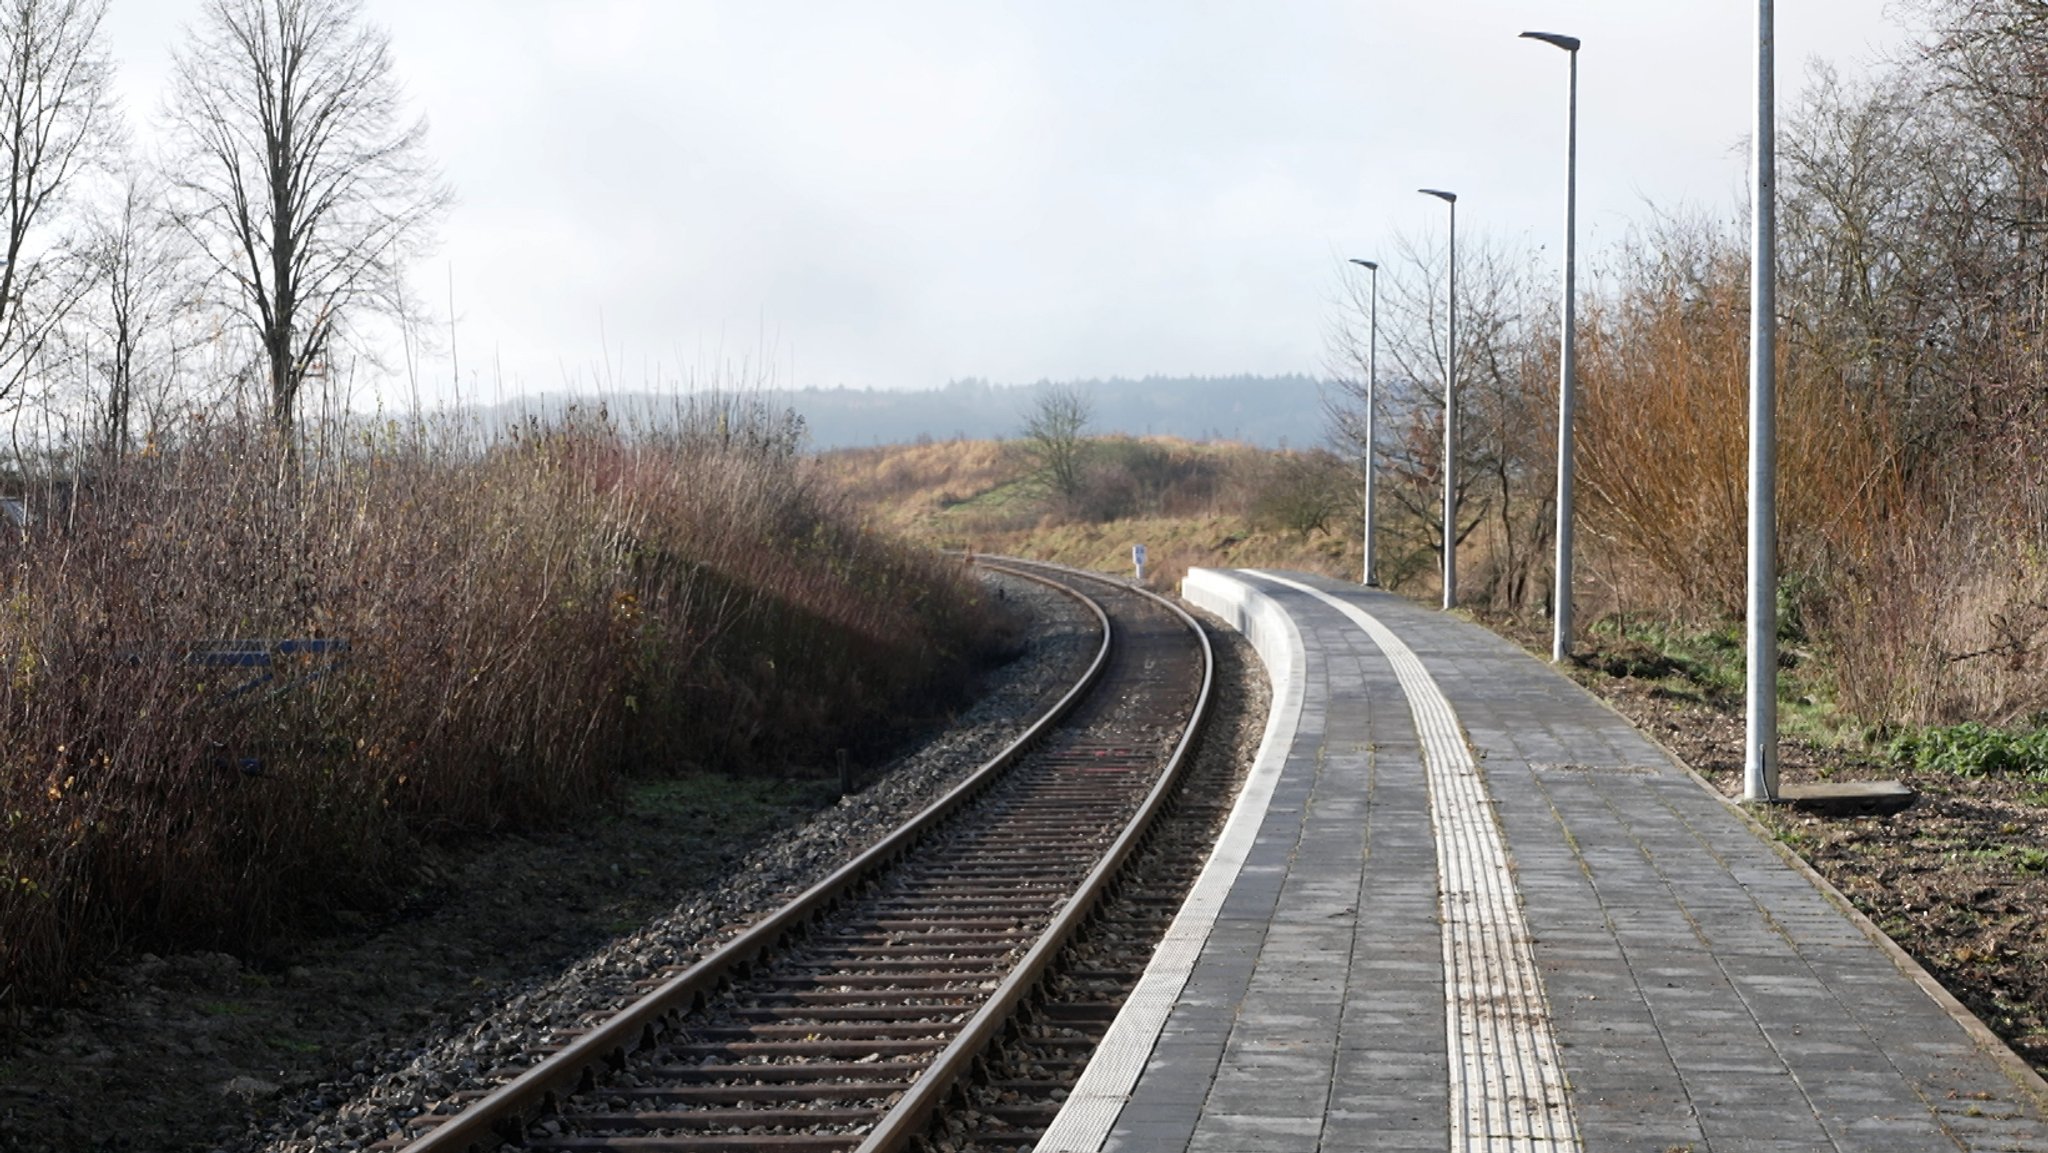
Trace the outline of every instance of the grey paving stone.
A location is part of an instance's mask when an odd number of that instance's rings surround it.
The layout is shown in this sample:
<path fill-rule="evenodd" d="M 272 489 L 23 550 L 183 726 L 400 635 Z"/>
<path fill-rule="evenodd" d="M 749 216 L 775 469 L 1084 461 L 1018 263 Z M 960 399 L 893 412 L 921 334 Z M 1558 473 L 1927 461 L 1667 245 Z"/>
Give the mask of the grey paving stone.
<path fill-rule="evenodd" d="M 1500 638 L 1436 611 L 1338 581 L 1298 578 L 1368 608 L 1415 649 L 1457 711 L 1478 759 L 1513 869 L 1586 1150 L 1708 1150 L 2005 1149 L 2048 1151 L 2042 1111 L 1825 896 L 1651 742 L 1581 690 Z M 1238 882 L 1107 1148 L 1122 1150 L 1444 1150 L 1448 1140 L 1448 1062 L 1436 861 L 1421 747 L 1391 668 L 1366 636 L 1327 604 L 1279 584 L 1266 587 L 1302 624 L 1310 678 L 1297 740 Z"/>

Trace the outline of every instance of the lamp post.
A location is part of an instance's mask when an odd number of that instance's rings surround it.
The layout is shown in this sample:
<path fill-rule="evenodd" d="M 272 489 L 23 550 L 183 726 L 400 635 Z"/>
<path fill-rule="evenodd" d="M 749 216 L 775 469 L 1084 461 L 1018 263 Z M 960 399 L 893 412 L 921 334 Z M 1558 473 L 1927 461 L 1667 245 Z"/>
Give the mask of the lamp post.
<path fill-rule="evenodd" d="M 1364 458 L 1364 497 L 1362 563 L 1362 583 L 1368 586 L 1376 585 L 1375 539 L 1376 407 L 1377 307 L 1377 262 L 1354 258 L 1349 261 L 1366 269 L 1370 275 L 1369 335 Z"/>
<path fill-rule="evenodd" d="M 1525 32 L 1521 37 L 1542 41 L 1564 50 L 1569 56 L 1566 203 L 1562 266 L 1559 415 L 1558 419 L 1556 552 L 1553 597 L 1553 663 L 1561 663 L 1569 657 L 1572 641 L 1573 487 L 1574 476 L 1573 427 L 1575 400 L 1575 262 L 1577 57 L 1581 42 L 1578 38 L 1553 33 Z"/>
<path fill-rule="evenodd" d="M 1778 785 L 1776 688 L 1777 680 L 1776 607 L 1775 283 L 1774 30 L 1772 0 L 1758 0 L 1756 124 L 1753 139 L 1752 270 L 1750 354 L 1746 716 L 1744 800 L 1775 801 Z"/>
<path fill-rule="evenodd" d="M 1456 193 L 1426 188 L 1418 191 L 1441 200 L 1449 206 L 1449 299 L 1448 350 L 1444 389 L 1444 441 L 1442 514 L 1443 564 L 1443 608 L 1448 611 L 1455 606 L 1456 584 L 1455 480 L 1456 476 L 1456 385 L 1457 345 L 1456 256 Z"/>

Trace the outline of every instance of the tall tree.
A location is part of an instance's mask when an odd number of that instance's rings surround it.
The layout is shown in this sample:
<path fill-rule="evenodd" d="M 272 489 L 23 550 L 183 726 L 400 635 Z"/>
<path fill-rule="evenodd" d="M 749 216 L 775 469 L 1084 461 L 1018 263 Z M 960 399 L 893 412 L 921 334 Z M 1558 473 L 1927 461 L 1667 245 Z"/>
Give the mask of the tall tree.
<path fill-rule="evenodd" d="M 171 123 L 181 156 L 173 175 L 179 218 L 219 276 L 234 289 L 229 302 L 255 330 L 264 362 L 271 424 L 287 440 L 294 427 L 301 388 L 348 336 L 358 316 L 391 314 L 400 304 L 405 259 L 427 242 L 451 195 L 425 151 L 425 120 L 406 117 L 386 32 L 362 19 L 360 0 L 207 0 L 202 17 L 175 58 Z"/>
<path fill-rule="evenodd" d="M 1554 380 L 1538 369 L 1555 322 L 1546 331 L 1529 289 L 1536 272 L 1497 244 L 1476 237 L 1458 253 L 1458 451 L 1455 530 L 1460 547 L 1477 531 L 1492 542 L 1484 579 L 1491 595 L 1508 607 L 1521 607 L 1531 590 L 1530 574 L 1549 538 L 1552 478 L 1548 438 L 1554 435 Z M 1375 428 L 1380 511 L 1393 513 L 1377 529 L 1390 584 L 1423 570 L 1421 552 L 1442 556 L 1443 383 L 1448 366 L 1448 256 L 1444 250 L 1398 233 L 1380 271 L 1378 416 Z M 1325 341 L 1333 384 L 1323 399 L 1330 439 L 1348 461 L 1364 460 L 1368 311 L 1363 282 L 1339 269 L 1344 294 Z"/>
<path fill-rule="evenodd" d="M 0 402 L 16 397 L 87 283 L 63 244 L 44 237 L 79 175 L 100 159 L 119 134 L 109 92 L 111 66 L 98 38 L 107 0 L 0 0 L 0 147 L 0 165 L 4 165 L 5 250 L 0 265 Z"/>
<path fill-rule="evenodd" d="M 91 402 L 100 446 L 115 461 L 128 452 L 137 401 L 142 402 L 152 430 L 161 414 L 151 404 L 167 395 L 181 346 L 176 329 L 188 320 L 188 254 L 183 235 L 158 211 L 161 188 L 153 174 L 133 169 L 121 176 L 108 203 L 88 222 L 82 256 L 91 274 L 91 297 L 79 311 L 87 358 L 95 379 Z"/>

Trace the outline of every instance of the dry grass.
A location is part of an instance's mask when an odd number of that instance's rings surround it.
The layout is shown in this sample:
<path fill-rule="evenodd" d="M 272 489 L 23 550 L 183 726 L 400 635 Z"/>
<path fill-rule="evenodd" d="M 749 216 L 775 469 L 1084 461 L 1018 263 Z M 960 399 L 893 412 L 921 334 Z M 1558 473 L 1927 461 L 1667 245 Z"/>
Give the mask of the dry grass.
<path fill-rule="evenodd" d="M 1649 577 L 1619 595 L 1640 605 L 1658 604 L 1698 618 L 1738 619 L 1744 610 L 1747 503 L 1748 322 L 1746 269 L 1724 252 L 1684 274 L 1661 265 L 1656 280 L 1635 285 L 1621 302 L 1590 310 L 1580 344 L 1581 414 L 1577 427 L 1581 514 L 1591 550 L 1610 554 L 1610 569 Z M 1890 422 L 1873 399 L 1852 394 L 1833 365 L 1780 350 L 1778 424 L 1780 570 L 1810 575 L 1825 566 L 1827 555 L 1867 553 L 1880 524 L 1900 508 L 1902 497 Z"/>
<path fill-rule="evenodd" d="M 1143 543 L 1148 551 L 1147 584 L 1171 590 L 1189 567 L 1260 565 L 1353 576 L 1360 566 L 1358 534 L 1353 529 L 1356 496 L 1345 482 L 1330 483 L 1330 463 L 1317 454 L 1274 452 L 1231 443 L 1195 443 L 1169 438 L 1103 437 L 1089 443 L 1083 491 L 1071 502 L 1057 501 L 1030 483 L 1030 462 L 996 442 L 959 441 L 827 454 L 825 466 L 870 520 L 947 549 L 1029 556 L 1107 572 L 1132 573 L 1132 546 Z M 1302 515 L 1302 503 L 1315 498 L 1335 502 L 1324 519 Z"/>
<path fill-rule="evenodd" d="M 950 440 L 909 445 L 834 451 L 820 457 L 822 470 L 855 504 L 873 511 L 894 527 L 908 527 L 923 519 L 986 494 L 1016 479 L 1022 468 L 1013 450 L 1002 442 L 981 440 Z"/>
<path fill-rule="evenodd" d="M 258 434 L 219 429 L 80 483 L 26 543 L 10 548 L 0 591 L 0 993 L 45 995 L 124 941 L 221 947 L 246 943 L 289 917 L 374 905 L 396 886 L 415 837 L 552 821 L 625 771 L 716 767 L 729 772 L 829 756 L 830 747 L 878 739 L 871 718 L 911 710 L 934 685 L 954 684 L 987 620 L 959 567 L 862 532 L 767 414 L 724 408 L 664 438 L 626 438 L 600 418 L 526 429 L 474 453 L 410 429 L 360 435 L 320 460 L 282 460 Z M 347 658 L 317 677 L 314 660 L 280 670 L 275 683 L 242 690 L 251 670 L 199 667 L 184 656 L 195 641 L 289 637 L 346 638 Z"/>
<path fill-rule="evenodd" d="M 2040 671 L 2048 642 L 2048 543 L 2040 520 L 2027 514 L 2022 477 L 1908 448 L 1891 390 L 1859 384 L 1859 365 L 1822 343 L 1782 345 L 1778 352 L 1778 513 L 1781 624 L 1792 641 L 1827 658 L 1837 701 L 1847 716 L 1875 730 L 1972 719 L 2010 724 L 2048 709 Z M 1579 444 L 1586 568 L 1605 610 L 1662 616 L 1706 629 L 1742 619 L 1745 611 L 1748 374 L 1746 268 L 1739 252 L 1707 243 L 1688 260 L 1683 246 L 1640 269 L 1618 298 L 1593 310 L 1581 341 L 1583 401 Z"/>

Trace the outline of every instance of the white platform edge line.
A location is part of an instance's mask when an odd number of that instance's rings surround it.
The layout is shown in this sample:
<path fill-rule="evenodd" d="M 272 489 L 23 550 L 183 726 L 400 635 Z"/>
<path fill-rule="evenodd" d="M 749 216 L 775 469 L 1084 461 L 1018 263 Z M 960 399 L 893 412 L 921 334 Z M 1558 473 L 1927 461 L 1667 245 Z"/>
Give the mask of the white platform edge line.
<path fill-rule="evenodd" d="M 1219 570 L 1191 569 L 1183 581 L 1182 598 L 1224 620 L 1244 635 L 1264 662 L 1272 690 L 1268 720 L 1251 769 L 1214 848 L 1146 970 L 1057 1115 L 1034 1149 L 1038 1153 L 1100 1153 L 1138 1080 L 1254 843 L 1299 727 L 1305 694 L 1306 651 L 1297 626 L 1278 604 L 1248 584 Z"/>
<path fill-rule="evenodd" d="M 1471 1081 L 1452 1084 L 1452 1149 L 1513 1150 L 1576 1150 L 1581 1146 L 1529 934 L 1485 788 L 1450 703 L 1413 649 L 1365 609 L 1316 588 L 1268 571 L 1247 572 L 1308 594 L 1337 609 L 1361 628 L 1388 658 L 1407 697 L 1425 750 L 1434 828 L 1438 836 L 1447 995 L 1455 1010 L 1447 1026 L 1453 1071 L 1463 1067 Z M 1519 1086 L 1508 1067 L 1533 1073 L 1535 1085 Z M 1526 1015 L 1508 1012 L 1516 1000 Z"/>

